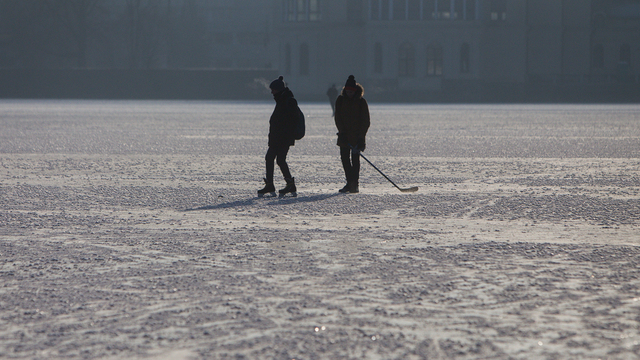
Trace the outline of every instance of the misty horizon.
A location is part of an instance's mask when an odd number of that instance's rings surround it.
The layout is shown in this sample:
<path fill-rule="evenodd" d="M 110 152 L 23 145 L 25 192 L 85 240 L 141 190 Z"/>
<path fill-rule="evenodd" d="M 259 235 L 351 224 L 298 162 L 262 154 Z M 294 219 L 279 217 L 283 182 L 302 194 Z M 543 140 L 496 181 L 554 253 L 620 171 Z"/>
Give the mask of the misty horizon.
<path fill-rule="evenodd" d="M 515 92 L 520 101 L 553 101 L 546 93 L 557 93 L 560 102 L 565 92 L 575 92 L 577 101 L 636 101 L 640 71 L 640 32 L 640 1 L 620 0 L 609 1 L 595 0 L 544 2 L 512 0 L 311 0 L 266 2 L 251 0 L 120 0 L 20 1 L 0 0 L 0 70 L 154 70 L 263 71 L 263 75 L 242 83 L 211 83 L 212 87 L 229 87 L 241 92 L 253 82 L 270 81 L 273 74 L 283 75 L 296 94 L 307 99 L 320 99 L 330 84 L 343 84 L 348 74 L 354 74 L 370 96 L 386 99 L 429 101 L 481 101 L 485 98 L 506 99 Z M 20 96 L 9 85 L 21 82 L 30 89 L 29 79 L 4 76 L 2 97 Z M 89 74 L 81 82 L 68 85 L 79 88 L 92 79 Z M 152 78 L 139 80 L 166 82 Z"/>

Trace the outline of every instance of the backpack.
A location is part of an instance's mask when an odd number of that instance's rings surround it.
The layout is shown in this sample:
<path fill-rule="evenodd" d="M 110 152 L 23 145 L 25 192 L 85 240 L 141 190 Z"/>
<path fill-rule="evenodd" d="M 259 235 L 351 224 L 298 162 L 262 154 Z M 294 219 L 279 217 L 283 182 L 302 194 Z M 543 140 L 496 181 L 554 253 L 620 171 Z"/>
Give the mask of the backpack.
<path fill-rule="evenodd" d="M 297 112 L 298 112 L 296 120 L 294 135 L 295 140 L 299 140 L 303 138 L 305 134 L 305 116 L 299 107 L 298 105 L 297 107 Z"/>

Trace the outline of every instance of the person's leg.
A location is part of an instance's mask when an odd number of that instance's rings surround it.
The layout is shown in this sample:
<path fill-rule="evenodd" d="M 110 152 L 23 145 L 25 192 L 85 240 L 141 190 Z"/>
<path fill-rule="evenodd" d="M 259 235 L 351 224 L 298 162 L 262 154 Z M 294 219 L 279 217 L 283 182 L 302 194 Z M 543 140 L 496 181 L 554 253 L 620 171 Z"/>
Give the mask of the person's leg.
<path fill-rule="evenodd" d="M 271 147 L 269 147 L 267 152 L 265 156 L 266 168 L 266 176 L 265 181 L 269 183 L 273 183 L 274 169 L 275 165 L 274 164 L 275 158 L 276 160 L 277 153 L 275 149 Z"/>
<path fill-rule="evenodd" d="M 351 160 L 352 166 L 351 170 L 352 172 L 351 185 L 348 192 L 355 193 L 359 193 L 359 183 L 360 161 L 360 156 L 359 152 L 355 151 L 351 151 Z"/>
<path fill-rule="evenodd" d="M 352 181 L 352 167 L 350 158 L 351 156 L 351 151 L 348 147 L 340 146 L 340 154 L 341 160 L 345 174 L 347 185 L 340 190 L 340 192 L 348 192 L 350 185 Z"/>
<path fill-rule="evenodd" d="M 266 170 L 266 176 L 264 179 L 265 187 L 259 190 L 258 191 L 258 196 L 261 197 L 266 194 L 271 193 L 275 194 L 275 188 L 273 184 L 274 165 L 274 161 L 276 156 L 275 151 L 270 147 L 267 152 L 265 156 Z"/>
<path fill-rule="evenodd" d="M 289 149 L 288 145 L 287 147 L 283 147 L 278 149 L 276 153 L 276 161 L 281 170 L 282 173 L 285 179 L 292 179 L 292 178 L 288 165 L 286 161 L 286 157 L 288 153 Z"/>
<path fill-rule="evenodd" d="M 354 174 L 355 179 L 356 177 L 356 181 L 359 177 L 360 167 L 360 156 L 359 152 L 352 152 L 351 163 L 352 161 L 352 167 Z"/>
<path fill-rule="evenodd" d="M 277 154 L 276 161 L 279 166 L 286 181 L 286 185 L 283 189 L 279 190 L 280 197 L 290 193 L 294 196 L 297 196 L 297 190 L 294 179 L 291 174 L 287 163 L 286 162 L 286 157 L 289 150 L 289 146 L 278 149 Z"/>

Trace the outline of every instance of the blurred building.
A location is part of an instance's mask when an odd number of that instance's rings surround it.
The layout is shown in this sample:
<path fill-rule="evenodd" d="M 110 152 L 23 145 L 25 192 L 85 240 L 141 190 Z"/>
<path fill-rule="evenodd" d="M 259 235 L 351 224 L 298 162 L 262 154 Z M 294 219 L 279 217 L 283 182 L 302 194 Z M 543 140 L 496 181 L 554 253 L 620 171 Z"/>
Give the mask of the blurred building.
<path fill-rule="evenodd" d="M 640 2 L 627 0 L 283 0 L 277 2 L 273 27 L 276 66 L 299 92 L 321 94 L 330 83 L 342 83 L 350 73 L 365 85 L 369 93 L 420 99 L 425 92 L 480 92 L 495 88 L 510 91 L 510 85 L 522 91 L 524 85 L 550 85 L 577 84 L 581 86 L 619 81 L 622 75 L 627 81 L 636 81 L 640 68 L 640 31 Z"/>
<path fill-rule="evenodd" d="M 57 69 L 70 68 L 182 69 L 187 68 L 261 68 L 270 67 L 269 42 L 272 2 L 249 0 L 83 0 L 49 1 L 27 0 L 23 1 L 0 0 L 0 67 Z"/>
<path fill-rule="evenodd" d="M 244 69 L 272 68 L 269 50 L 271 15 L 271 7 L 269 2 L 250 0 L 140 0 L 136 1 L 124 0 L 108 0 L 111 13 L 119 14 L 118 18 L 131 19 L 132 3 L 137 3 L 138 8 L 133 10 L 138 11 L 142 29 L 142 35 L 148 37 L 139 42 L 143 44 L 152 43 L 151 37 L 156 37 L 155 62 L 151 67 L 176 69 L 185 68 Z M 144 29 L 151 24 L 156 24 L 156 31 L 145 34 Z"/>
<path fill-rule="evenodd" d="M 640 72 L 640 0 L 233 0 L 73 0 L 57 2 L 0 0 L 0 68 L 43 69 L 166 69 L 267 70 L 280 72 L 299 98 L 325 100 L 326 88 L 333 83 L 342 85 L 350 73 L 365 86 L 368 96 L 381 100 L 435 100 L 462 99 L 491 100 L 488 96 L 553 100 L 553 95 L 626 89 L 637 83 Z"/>

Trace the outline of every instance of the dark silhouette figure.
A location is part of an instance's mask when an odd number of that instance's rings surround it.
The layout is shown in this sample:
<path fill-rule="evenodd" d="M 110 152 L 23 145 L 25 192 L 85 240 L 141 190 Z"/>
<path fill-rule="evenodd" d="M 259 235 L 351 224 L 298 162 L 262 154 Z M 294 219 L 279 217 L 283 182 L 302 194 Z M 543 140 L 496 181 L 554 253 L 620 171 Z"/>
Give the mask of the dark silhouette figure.
<path fill-rule="evenodd" d="M 335 86 L 335 84 L 332 84 L 328 89 L 326 93 L 329 99 L 330 104 L 332 109 L 332 116 L 335 116 L 335 105 L 336 99 L 338 95 L 338 91 Z"/>
<path fill-rule="evenodd" d="M 298 114 L 298 107 L 297 102 L 291 91 L 285 84 L 281 75 L 280 77 L 272 82 L 269 86 L 273 95 L 276 105 L 269 121 L 268 150 L 265 157 L 266 165 L 266 177 L 264 178 L 265 188 L 258 190 L 258 197 L 267 194 L 275 195 L 275 189 L 273 181 L 274 173 L 274 161 L 278 164 L 286 182 L 286 187 L 278 191 L 279 195 L 283 196 L 288 193 L 294 196 L 298 195 L 294 180 L 286 162 L 286 157 L 290 147 L 295 144 L 295 130 L 296 118 Z"/>
<path fill-rule="evenodd" d="M 370 126 L 370 116 L 367 102 L 363 97 L 364 89 L 360 84 L 356 83 L 354 76 L 350 75 L 340 95 L 336 98 L 335 122 L 338 132 L 338 138 L 337 145 L 340 146 L 340 155 L 347 182 L 346 186 L 338 191 L 342 193 L 359 193 L 359 188 L 360 156 L 360 152 L 365 150 L 365 140 L 367 132 Z"/>

